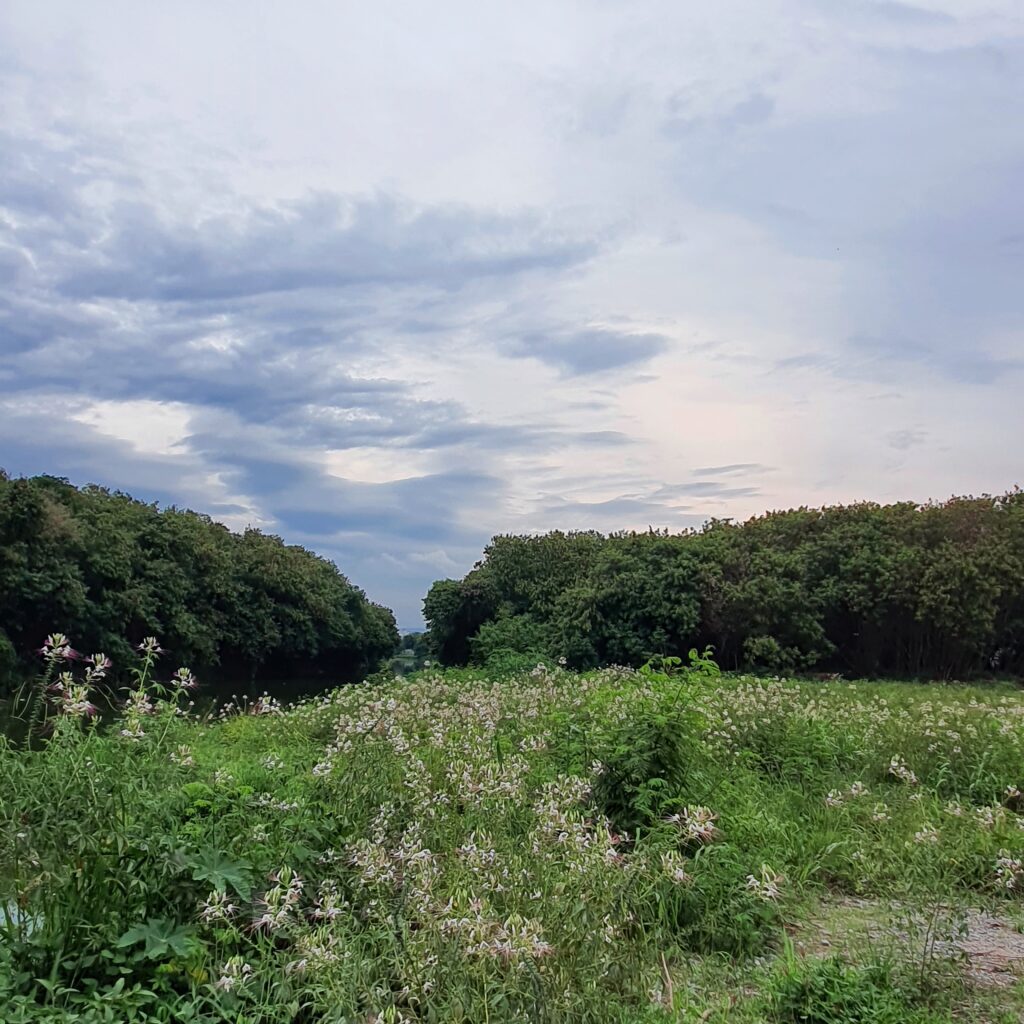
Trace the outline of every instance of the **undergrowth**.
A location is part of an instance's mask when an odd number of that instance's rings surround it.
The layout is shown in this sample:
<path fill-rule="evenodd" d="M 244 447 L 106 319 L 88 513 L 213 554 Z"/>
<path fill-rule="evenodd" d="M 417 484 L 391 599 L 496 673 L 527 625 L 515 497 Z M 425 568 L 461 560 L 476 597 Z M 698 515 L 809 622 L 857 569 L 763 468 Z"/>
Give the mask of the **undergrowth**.
<path fill-rule="evenodd" d="M 191 673 L 160 673 L 159 646 L 148 641 L 116 718 L 98 722 L 91 697 L 109 668 L 102 655 L 78 660 L 63 637 L 45 646 L 47 672 L 16 709 L 24 725 L 0 742 L 0 1001 L 7 1024 L 47 1021 L 331 1022 L 635 1022 L 676 1020 L 939 1021 L 947 1011 L 932 964 L 943 944 L 926 941 L 912 963 L 817 961 L 793 956 L 785 935 L 823 896 L 847 893 L 910 907 L 937 934 L 958 904 L 1013 906 L 1024 884 L 1022 700 L 1011 692 L 721 678 L 708 657 L 578 675 L 552 665 L 490 678 L 474 672 L 431 672 L 347 688 L 286 708 L 267 697 L 199 717 L 190 706 Z"/>

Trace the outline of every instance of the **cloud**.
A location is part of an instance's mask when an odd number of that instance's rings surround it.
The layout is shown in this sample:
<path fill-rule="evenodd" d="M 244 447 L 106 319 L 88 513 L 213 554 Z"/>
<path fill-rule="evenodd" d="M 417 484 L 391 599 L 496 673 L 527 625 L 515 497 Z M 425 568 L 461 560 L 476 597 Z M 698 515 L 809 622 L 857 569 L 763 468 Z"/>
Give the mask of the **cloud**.
<path fill-rule="evenodd" d="M 906 451 L 913 447 L 919 446 L 925 443 L 928 435 L 924 431 L 913 429 L 901 429 L 887 432 L 884 437 L 888 446 L 899 451 Z"/>
<path fill-rule="evenodd" d="M 734 486 L 730 484 L 713 481 L 694 481 L 687 483 L 661 486 L 655 493 L 655 497 L 662 498 L 696 497 L 711 498 L 744 497 L 752 496 L 759 493 L 757 488 L 748 486 Z"/>
<path fill-rule="evenodd" d="M 726 465 L 705 467 L 694 470 L 694 476 L 713 476 L 745 474 L 749 473 L 770 471 L 770 467 L 757 463 L 735 463 Z"/>
<path fill-rule="evenodd" d="M 772 506 L 1002 489 L 1018 470 L 1004 438 L 1021 433 L 1022 311 L 1024 21 L 1014 0 L 785 0 L 704 8 L 661 1 L 559 10 L 532 0 L 514 9 L 458 1 L 443 13 L 401 2 L 393 19 L 370 7 L 342 14 L 327 5 L 310 20 L 270 8 L 243 33 L 231 7 L 194 4 L 174 16 L 148 4 L 98 11 L 58 0 L 53 5 L 5 4 L 0 18 L 0 461 L 16 472 L 55 472 L 260 525 L 329 555 L 373 597 L 396 605 L 402 625 L 417 624 L 420 597 L 435 574 L 461 575 L 492 533 L 550 528 L 693 526 L 709 515 L 742 518 Z"/>
<path fill-rule="evenodd" d="M 530 333 L 510 340 L 504 347 L 505 353 L 518 358 L 534 358 L 557 369 L 566 377 L 586 376 L 611 370 L 618 370 L 648 361 L 667 350 L 671 342 L 666 336 L 654 333 L 634 333 L 602 327 L 571 331 L 553 331 L 549 333 Z"/>
<path fill-rule="evenodd" d="M 535 512 L 543 524 L 539 529 L 594 529 L 609 532 L 625 529 L 644 530 L 648 528 L 658 528 L 678 531 L 697 526 L 706 520 L 706 514 L 689 512 L 689 506 L 664 503 L 660 501 L 630 496 L 620 496 L 599 501 L 573 501 L 556 498 L 545 502 Z"/>

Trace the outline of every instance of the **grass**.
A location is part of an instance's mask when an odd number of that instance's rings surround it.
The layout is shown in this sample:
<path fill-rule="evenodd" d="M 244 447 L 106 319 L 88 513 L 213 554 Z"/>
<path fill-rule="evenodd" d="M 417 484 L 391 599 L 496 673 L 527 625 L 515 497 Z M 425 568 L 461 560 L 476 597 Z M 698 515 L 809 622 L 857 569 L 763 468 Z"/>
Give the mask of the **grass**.
<path fill-rule="evenodd" d="M 770 1022 L 1009 1021 L 1021 1013 L 1021 988 L 978 989 L 951 956 L 965 908 L 981 906 L 1013 920 L 1024 884 L 1024 699 L 1011 689 L 725 679 L 707 662 L 637 672 L 615 669 L 583 675 L 545 668 L 496 680 L 471 671 L 422 672 L 401 681 L 345 688 L 286 709 L 266 700 L 196 720 L 173 685 L 154 689 L 155 656 L 147 655 L 123 721 L 97 729 L 75 693 L 76 713 L 52 714 L 46 739 L 0 745 L 0 998 L 6 1024 L 42 1021 L 346 1022 Z M 810 937 L 822 918 L 855 897 L 858 911 L 883 921 L 868 942 L 820 947 Z"/>

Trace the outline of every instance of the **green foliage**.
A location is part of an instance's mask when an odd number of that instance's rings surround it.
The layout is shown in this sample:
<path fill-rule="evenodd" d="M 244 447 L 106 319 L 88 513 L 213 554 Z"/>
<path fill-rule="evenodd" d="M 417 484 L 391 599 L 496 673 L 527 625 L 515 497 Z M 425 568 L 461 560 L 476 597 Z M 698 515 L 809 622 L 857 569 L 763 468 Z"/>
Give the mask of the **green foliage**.
<path fill-rule="evenodd" d="M 146 960 L 164 960 L 175 956 L 186 958 L 199 950 L 199 944 L 193 929 L 164 918 L 152 918 L 129 929 L 115 942 L 115 948 L 130 948 L 144 942 L 144 946 L 139 955 Z"/>
<path fill-rule="evenodd" d="M 477 566 L 461 581 L 439 581 L 423 604 L 433 651 L 443 664 L 483 663 L 496 642 L 524 654 L 537 649 L 578 669 L 614 664 L 639 666 L 656 654 L 681 654 L 692 647 L 712 646 L 723 667 L 786 674 L 815 670 L 861 675 L 961 677 L 974 673 L 1024 673 L 1024 493 L 1017 490 L 1000 497 L 962 498 L 920 506 L 909 503 L 882 506 L 871 503 L 770 513 L 739 524 L 714 520 L 701 530 L 672 536 L 664 532 L 597 534 L 593 532 L 494 537 Z"/>
<path fill-rule="evenodd" d="M 482 665 L 493 664 L 496 659 L 518 655 L 527 661 L 521 663 L 521 667 L 527 667 L 526 662 L 532 660 L 533 665 L 550 658 L 550 644 L 544 627 L 530 616 L 525 614 L 506 617 L 483 623 L 470 641 L 473 662 Z"/>
<path fill-rule="evenodd" d="M 799 961 L 790 956 L 785 968 L 772 981 L 766 1004 L 766 1020 L 775 1024 L 939 1024 L 950 1019 L 948 1013 L 932 1011 L 920 1005 L 920 995 L 902 990 L 890 965 L 877 963 L 857 968 L 836 957 L 818 961 Z"/>
<path fill-rule="evenodd" d="M 127 664 L 132 647 L 149 635 L 157 635 L 203 678 L 254 687 L 262 681 L 325 679 L 332 684 L 357 679 L 376 668 L 397 647 L 398 637 L 391 612 L 370 602 L 330 562 L 253 529 L 237 535 L 207 517 L 172 507 L 164 510 L 97 487 L 76 488 L 56 478 L 0 479 L 0 697 L 12 691 L 44 636 L 56 629 L 70 636 L 85 652 L 104 651 L 119 665 Z"/>
<path fill-rule="evenodd" d="M 552 1022 L 872 1022 L 945 1020 L 935 980 L 958 969 L 944 950 L 968 901 L 1006 915 L 1024 886 L 1022 698 L 1012 690 L 858 684 L 835 686 L 720 676 L 707 650 L 578 675 L 551 663 L 499 678 L 487 670 L 430 671 L 341 689 L 285 708 L 269 700 L 197 717 L 165 678 L 155 653 L 143 656 L 132 705 L 104 725 L 58 694 L 33 743 L 0 741 L 0 1003 L 5 1024 L 159 1022 L 209 1024 L 392 1021 L 396 1024 Z M 823 900 L 845 906 L 851 893 L 864 905 L 899 908 L 890 930 L 895 964 L 818 962 L 786 950 L 786 933 L 809 937 Z"/>
<path fill-rule="evenodd" d="M 248 899 L 252 890 L 251 873 L 252 864 L 244 858 L 232 858 L 216 848 L 207 848 L 185 858 L 185 863 L 191 870 L 191 877 L 196 880 L 208 882 L 216 890 L 223 893 L 230 888 L 244 899 Z"/>

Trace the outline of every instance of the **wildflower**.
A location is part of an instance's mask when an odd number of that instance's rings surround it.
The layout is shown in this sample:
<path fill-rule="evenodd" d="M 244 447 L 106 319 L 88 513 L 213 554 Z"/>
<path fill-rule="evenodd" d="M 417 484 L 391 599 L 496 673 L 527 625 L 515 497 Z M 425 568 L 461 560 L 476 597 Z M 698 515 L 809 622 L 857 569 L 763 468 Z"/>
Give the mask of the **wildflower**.
<path fill-rule="evenodd" d="M 52 664 L 66 660 L 75 660 L 81 656 L 73 649 L 67 636 L 62 633 L 49 634 L 38 652 L 48 661 Z"/>
<path fill-rule="evenodd" d="M 71 672 L 62 672 L 55 683 L 50 686 L 49 690 L 53 695 L 60 713 L 68 716 L 88 718 L 98 714 L 98 707 L 88 700 L 88 687 L 84 684 L 74 682 Z"/>
<path fill-rule="evenodd" d="M 945 805 L 944 809 L 946 813 L 954 817 L 963 817 L 966 812 L 958 800 L 951 800 Z"/>
<path fill-rule="evenodd" d="M 937 830 L 931 824 L 926 824 L 922 829 L 914 834 L 914 842 L 918 844 L 927 844 L 936 845 L 940 840 L 940 836 Z"/>
<path fill-rule="evenodd" d="M 227 893 L 215 889 L 200 905 L 201 919 L 205 922 L 219 922 L 226 921 L 237 912 L 238 907 L 231 902 Z"/>
<path fill-rule="evenodd" d="M 875 822 L 884 822 L 890 820 L 890 816 L 887 811 L 886 805 L 879 803 L 873 809 L 871 816 L 871 820 Z"/>
<path fill-rule="evenodd" d="M 1000 849 L 998 859 L 996 863 L 996 879 L 1000 887 L 1010 890 L 1018 889 L 1024 887 L 1024 859 L 1013 857 L 1009 851 Z"/>
<path fill-rule="evenodd" d="M 759 877 L 752 874 L 747 875 L 745 888 L 765 902 L 772 902 L 777 901 L 781 894 L 781 887 L 785 879 L 783 875 L 776 873 L 768 864 L 762 864 L 760 870 Z"/>
<path fill-rule="evenodd" d="M 320 884 L 317 896 L 310 914 L 313 919 L 324 921 L 330 921 L 344 914 L 349 908 L 348 902 L 340 897 L 336 881 L 325 881 Z"/>
<path fill-rule="evenodd" d="M 268 877 L 275 885 L 265 892 L 259 902 L 263 909 L 263 913 L 252 925 L 254 930 L 265 929 L 272 932 L 279 930 L 291 922 L 296 907 L 301 899 L 304 887 L 303 879 L 286 866 Z"/>
<path fill-rule="evenodd" d="M 185 691 L 192 692 L 198 689 L 199 684 L 196 678 L 189 668 L 185 667 L 180 667 L 172 677 L 172 683 L 178 688 Z"/>
<path fill-rule="evenodd" d="M 160 647 L 156 638 L 152 636 L 143 639 L 141 643 L 137 645 L 136 649 L 143 654 L 154 657 L 160 654 L 165 653 L 163 648 Z"/>
<path fill-rule="evenodd" d="M 231 773 L 224 769 L 217 769 L 214 773 L 214 782 L 221 785 L 226 785 L 234 782 L 234 778 Z"/>
<path fill-rule="evenodd" d="M 283 767 L 284 762 L 277 754 L 269 754 L 262 759 L 261 764 L 265 769 L 273 771 Z"/>
<path fill-rule="evenodd" d="M 244 984 L 253 973 L 253 968 L 239 956 L 233 956 L 222 966 L 219 979 L 214 983 L 214 988 L 221 991 L 230 991 L 236 987 Z"/>
<path fill-rule="evenodd" d="M 191 748 L 187 745 L 182 744 L 177 747 L 176 750 L 171 752 L 170 759 L 173 764 L 181 766 L 190 766 L 194 765 L 194 760 L 192 754 Z"/>
<path fill-rule="evenodd" d="M 866 785 L 859 781 L 856 781 L 848 788 L 847 795 L 855 799 L 869 794 L 869 790 Z"/>
<path fill-rule="evenodd" d="M 911 785 L 916 785 L 918 780 L 915 774 L 906 764 L 902 757 L 897 754 L 891 758 L 888 770 L 890 777 L 897 779 Z"/>
<path fill-rule="evenodd" d="M 281 714 L 283 710 L 281 703 L 277 699 L 272 697 L 267 694 L 263 694 L 260 698 L 257 699 L 249 709 L 249 713 L 253 715 L 262 715 Z"/>
<path fill-rule="evenodd" d="M 1005 817 L 1005 813 L 1002 807 L 998 805 L 977 808 L 974 813 L 975 821 L 982 828 L 988 830 L 995 828 L 997 824 L 1001 824 Z"/>
<path fill-rule="evenodd" d="M 844 800 L 844 794 L 838 790 L 830 790 L 825 799 L 826 806 L 832 808 L 841 806 Z"/>
<path fill-rule="evenodd" d="M 710 842 L 720 834 L 715 824 L 718 815 L 705 806 L 685 807 L 681 812 L 669 816 L 667 821 L 679 827 L 687 839 L 693 840 L 703 843 Z"/>
<path fill-rule="evenodd" d="M 97 681 L 103 678 L 112 666 L 111 660 L 104 653 L 98 653 L 90 656 L 85 659 L 87 664 L 86 677 L 89 682 Z"/>
<path fill-rule="evenodd" d="M 685 865 L 689 862 L 675 851 L 669 851 L 661 854 L 661 864 L 663 872 L 676 884 L 683 885 L 690 884 L 693 880 L 692 876 L 686 871 Z"/>
<path fill-rule="evenodd" d="M 155 706 L 143 689 L 139 689 L 132 692 L 124 707 L 124 713 L 126 717 L 133 717 L 151 715 L 156 711 Z"/>

